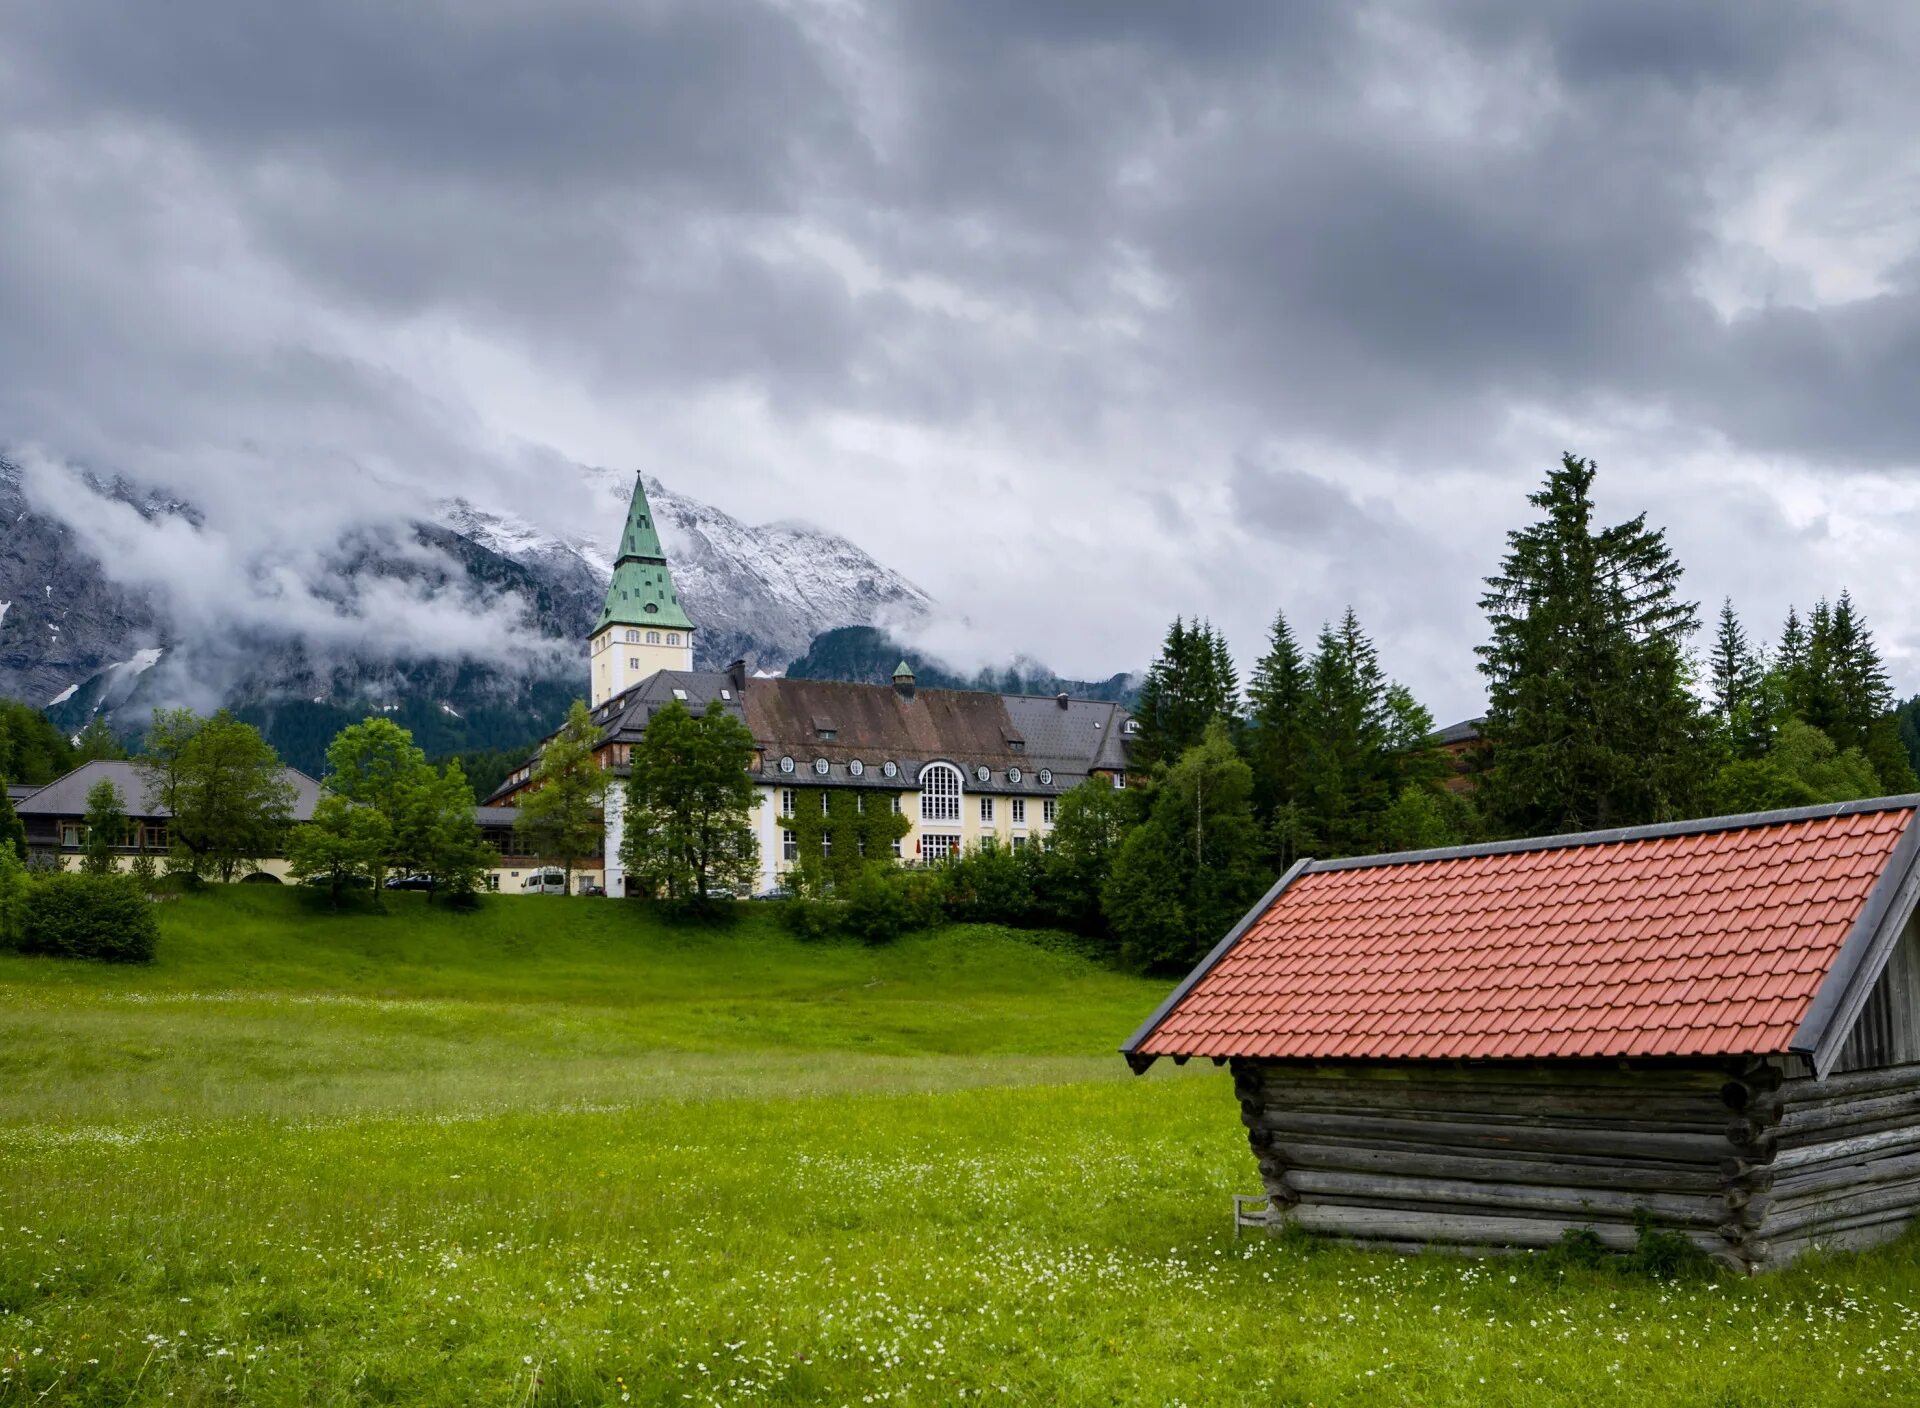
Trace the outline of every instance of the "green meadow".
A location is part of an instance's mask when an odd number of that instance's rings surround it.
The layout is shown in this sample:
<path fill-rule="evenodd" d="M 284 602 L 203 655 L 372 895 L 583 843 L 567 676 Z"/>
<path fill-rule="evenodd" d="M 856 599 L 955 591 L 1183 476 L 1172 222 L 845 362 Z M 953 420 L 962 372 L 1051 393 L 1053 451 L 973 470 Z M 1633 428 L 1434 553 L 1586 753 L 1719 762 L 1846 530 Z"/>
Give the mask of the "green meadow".
<path fill-rule="evenodd" d="M 330 916 L 296 892 L 243 886 L 166 905 L 158 963 L 133 971 L 0 955 L 0 1404 L 32 1404 L 1576 1404 L 1798 1405 L 1920 1401 L 1920 1237 L 1869 1255 L 1820 1259 L 1770 1278 L 1657 1282 L 1535 1258 L 1482 1261 L 1362 1255 L 1290 1239 L 1233 1240 L 1229 1195 L 1258 1189 L 1226 1076 L 1210 1068 L 1130 1076 L 1113 1050 L 1168 986 L 1099 970 L 1059 941 L 961 926 L 880 948 L 795 942 L 754 907 L 728 928 L 666 925 L 641 906 L 559 898 L 501 899 L 461 916 L 400 896 L 386 915 Z"/>

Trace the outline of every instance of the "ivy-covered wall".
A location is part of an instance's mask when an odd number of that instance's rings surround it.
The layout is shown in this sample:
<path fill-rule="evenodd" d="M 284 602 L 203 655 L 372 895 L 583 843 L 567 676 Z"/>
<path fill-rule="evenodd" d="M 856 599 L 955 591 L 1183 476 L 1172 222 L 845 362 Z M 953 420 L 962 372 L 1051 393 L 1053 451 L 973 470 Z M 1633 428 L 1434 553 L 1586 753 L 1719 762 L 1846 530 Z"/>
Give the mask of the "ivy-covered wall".
<path fill-rule="evenodd" d="M 896 864 L 893 843 L 905 837 L 912 827 L 906 815 L 894 811 L 894 799 L 905 794 L 821 788 L 795 787 L 793 814 L 780 816 L 779 825 L 795 837 L 801 886 L 816 889 L 843 884 L 868 864 Z"/>

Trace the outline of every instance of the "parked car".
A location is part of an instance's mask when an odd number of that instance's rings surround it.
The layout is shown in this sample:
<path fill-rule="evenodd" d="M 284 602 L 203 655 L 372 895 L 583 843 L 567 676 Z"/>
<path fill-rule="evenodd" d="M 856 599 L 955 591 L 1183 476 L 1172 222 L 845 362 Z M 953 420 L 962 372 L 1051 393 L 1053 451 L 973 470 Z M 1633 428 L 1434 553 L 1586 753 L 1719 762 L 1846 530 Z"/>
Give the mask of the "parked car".
<path fill-rule="evenodd" d="M 372 888 L 371 881 L 363 875 L 344 876 L 340 883 L 342 889 L 351 890 L 363 890 Z M 323 873 L 310 876 L 300 882 L 303 886 L 319 888 L 331 888 L 334 882 L 331 876 Z"/>
<path fill-rule="evenodd" d="M 775 887 L 766 891 L 752 895 L 751 899 L 759 901 L 768 901 L 783 900 L 791 897 L 791 892 L 785 888 Z"/>
<path fill-rule="evenodd" d="M 603 885 L 588 880 L 581 882 L 578 893 L 585 896 L 606 896 L 606 891 Z"/>
<path fill-rule="evenodd" d="M 523 891 L 534 894 L 554 894 L 563 895 L 567 894 L 566 873 L 558 868 L 536 871 L 523 880 L 522 887 Z"/>
<path fill-rule="evenodd" d="M 433 881 L 429 876 L 414 874 L 416 875 L 397 875 L 390 877 L 385 881 L 384 888 L 388 890 L 401 891 L 424 891 L 433 889 Z"/>

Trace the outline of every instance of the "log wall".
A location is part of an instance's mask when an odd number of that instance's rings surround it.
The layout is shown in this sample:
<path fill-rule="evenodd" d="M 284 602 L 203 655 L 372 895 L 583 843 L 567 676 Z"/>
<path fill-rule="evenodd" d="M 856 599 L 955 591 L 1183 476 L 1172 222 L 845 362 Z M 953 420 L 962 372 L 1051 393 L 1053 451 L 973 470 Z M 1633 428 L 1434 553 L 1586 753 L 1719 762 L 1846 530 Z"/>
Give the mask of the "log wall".
<path fill-rule="evenodd" d="M 1760 1061 L 1693 1065 L 1534 1063 L 1320 1065 L 1235 1061 L 1234 1075 L 1245 1123 L 1278 1219 L 1339 1240 L 1372 1246 L 1500 1250 L 1551 1246 L 1572 1228 L 1588 1228 L 1610 1247 L 1631 1248 L 1642 1212 L 1726 1264 L 1749 1270 L 1780 1263 L 1814 1245 L 1859 1246 L 1895 1235 L 1920 1209 L 1920 1064 L 1854 1073 L 1815 1083 L 1797 1061 Z"/>

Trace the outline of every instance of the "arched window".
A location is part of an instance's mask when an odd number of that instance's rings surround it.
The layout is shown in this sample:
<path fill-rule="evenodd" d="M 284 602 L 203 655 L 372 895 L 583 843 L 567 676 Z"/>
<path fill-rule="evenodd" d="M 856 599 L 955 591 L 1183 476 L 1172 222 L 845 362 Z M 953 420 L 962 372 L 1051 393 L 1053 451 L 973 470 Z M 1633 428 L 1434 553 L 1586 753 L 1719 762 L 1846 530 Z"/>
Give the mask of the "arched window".
<path fill-rule="evenodd" d="M 932 763 L 923 768 L 921 774 L 921 817 L 923 821 L 958 821 L 960 817 L 961 799 L 963 787 L 961 775 L 957 768 L 948 763 Z"/>
<path fill-rule="evenodd" d="M 647 634 L 646 644 L 656 644 L 660 644 L 660 633 L 657 631 L 649 631 Z"/>
<path fill-rule="evenodd" d="M 639 630 L 630 629 L 626 631 L 626 639 L 627 643 L 639 643 L 641 639 Z"/>
<path fill-rule="evenodd" d="M 677 646 L 681 643 L 679 633 L 668 632 L 666 643 L 670 646 Z"/>

